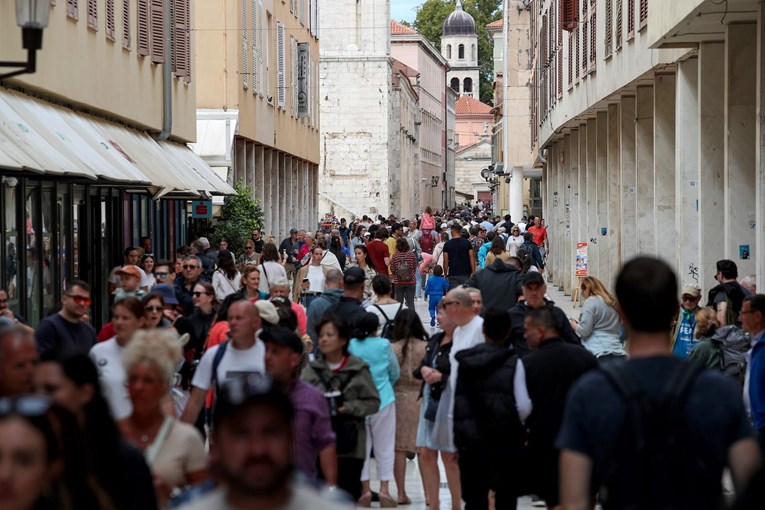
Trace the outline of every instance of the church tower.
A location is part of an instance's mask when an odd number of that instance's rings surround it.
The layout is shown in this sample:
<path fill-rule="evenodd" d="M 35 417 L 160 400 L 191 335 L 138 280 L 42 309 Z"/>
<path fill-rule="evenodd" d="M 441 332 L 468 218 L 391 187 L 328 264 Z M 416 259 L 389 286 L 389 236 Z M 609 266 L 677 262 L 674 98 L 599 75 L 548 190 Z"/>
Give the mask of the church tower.
<path fill-rule="evenodd" d="M 443 26 L 441 45 L 442 56 L 447 60 L 451 68 L 447 76 L 447 81 L 454 90 L 461 96 L 466 96 L 478 98 L 480 94 L 478 54 L 478 39 L 474 17 L 463 10 L 461 0 L 457 0 L 455 9 L 446 19 Z"/>

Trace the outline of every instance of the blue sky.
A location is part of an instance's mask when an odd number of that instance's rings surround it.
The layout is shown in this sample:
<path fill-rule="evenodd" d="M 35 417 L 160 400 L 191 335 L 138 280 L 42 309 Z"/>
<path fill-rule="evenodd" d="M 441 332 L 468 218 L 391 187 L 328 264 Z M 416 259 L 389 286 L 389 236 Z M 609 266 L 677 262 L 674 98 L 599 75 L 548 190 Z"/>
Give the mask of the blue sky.
<path fill-rule="evenodd" d="M 413 22 L 416 14 L 415 8 L 423 3 L 424 0 L 391 0 L 391 18 L 399 21 L 403 20 Z"/>

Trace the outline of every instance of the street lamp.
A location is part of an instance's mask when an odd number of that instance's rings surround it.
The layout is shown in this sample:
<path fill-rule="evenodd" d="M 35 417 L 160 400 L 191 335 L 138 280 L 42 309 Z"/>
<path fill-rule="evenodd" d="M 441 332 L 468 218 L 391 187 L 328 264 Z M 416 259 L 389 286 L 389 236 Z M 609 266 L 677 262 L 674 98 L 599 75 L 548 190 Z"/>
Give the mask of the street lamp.
<path fill-rule="evenodd" d="M 20 67 L 20 70 L 0 75 L 0 80 L 26 73 L 34 73 L 36 69 L 36 51 L 42 48 L 42 30 L 47 27 L 49 18 L 50 0 L 16 0 L 16 10 L 17 24 L 22 30 L 22 47 L 27 50 L 27 62 L 16 62 L 0 61 L 0 67 Z"/>

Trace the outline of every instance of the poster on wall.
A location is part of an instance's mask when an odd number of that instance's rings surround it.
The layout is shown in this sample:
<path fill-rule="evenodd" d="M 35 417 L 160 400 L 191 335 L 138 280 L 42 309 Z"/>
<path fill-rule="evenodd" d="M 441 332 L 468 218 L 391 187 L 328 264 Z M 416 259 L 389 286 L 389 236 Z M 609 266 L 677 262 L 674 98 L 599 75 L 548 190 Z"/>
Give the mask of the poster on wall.
<path fill-rule="evenodd" d="M 575 275 L 577 278 L 582 277 L 588 277 L 588 243 L 577 243 L 576 252 L 576 262 Z"/>

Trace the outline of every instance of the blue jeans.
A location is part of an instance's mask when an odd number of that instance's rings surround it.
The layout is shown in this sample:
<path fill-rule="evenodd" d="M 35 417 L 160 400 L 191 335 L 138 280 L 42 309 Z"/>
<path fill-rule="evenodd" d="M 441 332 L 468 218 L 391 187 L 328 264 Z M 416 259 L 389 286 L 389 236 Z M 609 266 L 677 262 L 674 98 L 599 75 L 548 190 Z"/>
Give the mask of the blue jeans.
<path fill-rule="evenodd" d="M 415 297 L 419 299 L 423 298 L 422 291 L 422 276 L 418 265 L 416 268 L 415 276 L 416 278 L 416 282 Z"/>

